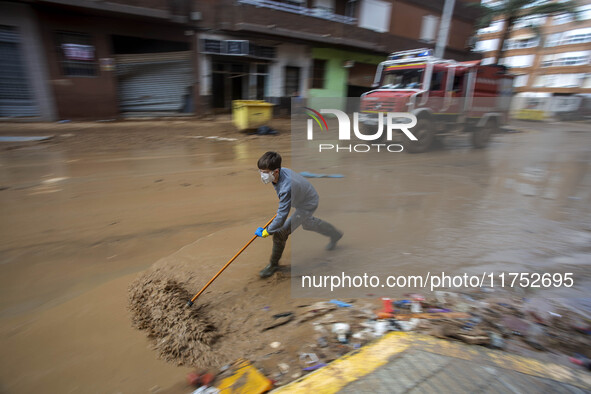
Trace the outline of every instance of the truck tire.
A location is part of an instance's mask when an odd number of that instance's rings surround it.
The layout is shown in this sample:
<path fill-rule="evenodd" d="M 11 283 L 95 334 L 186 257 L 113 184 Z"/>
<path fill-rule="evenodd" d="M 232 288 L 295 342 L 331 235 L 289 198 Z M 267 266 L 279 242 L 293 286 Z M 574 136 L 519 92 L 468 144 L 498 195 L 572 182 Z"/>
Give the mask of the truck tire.
<path fill-rule="evenodd" d="M 495 132 L 495 120 L 488 120 L 484 125 L 479 127 L 475 126 L 472 133 L 472 143 L 474 148 L 479 149 L 485 148 L 488 144 L 490 140 L 491 135 Z"/>
<path fill-rule="evenodd" d="M 404 136 L 404 140 L 403 144 L 404 150 L 410 153 L 422 153 L 427 151 L 431 146 L 433 142 L 434 138 L 434 132 L 432 122 L 430 118 L 422 117 L 417 119 L 417 123 L 410 131 L 417 139 L 417 141 L 413 141 Z"/>

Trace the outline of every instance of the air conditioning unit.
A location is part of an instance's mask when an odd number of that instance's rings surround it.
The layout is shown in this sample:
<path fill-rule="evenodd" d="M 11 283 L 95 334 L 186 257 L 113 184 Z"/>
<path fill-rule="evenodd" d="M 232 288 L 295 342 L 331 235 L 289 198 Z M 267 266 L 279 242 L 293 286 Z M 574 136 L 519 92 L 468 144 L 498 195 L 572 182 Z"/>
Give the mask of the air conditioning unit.
<path fill-rule="evenodd" d="M 249 40 L 225 40 L 225 49 L 224 53 L 228 55 L 249 55 Z"/>
<path fill-rule="evenodd" d="M 223 41 L 219 40 L 209 39 L 202 39 L 201 42 L 201 52 L 203 53 L 218 54 L 222 54 L 225 46 Z"/>

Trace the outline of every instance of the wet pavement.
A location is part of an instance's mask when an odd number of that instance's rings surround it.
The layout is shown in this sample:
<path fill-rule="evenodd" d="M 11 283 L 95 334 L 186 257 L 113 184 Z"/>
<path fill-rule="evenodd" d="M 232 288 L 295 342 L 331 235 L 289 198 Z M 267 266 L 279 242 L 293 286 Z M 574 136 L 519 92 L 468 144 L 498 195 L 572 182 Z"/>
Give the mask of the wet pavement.
<path fill-rule="evenodd" d="M 0 135 L 55 135 L 48 142 L 4 143 L 0 144 L 0 212 L 2 216 L 0 259 L 0 312 L 3 354 L 0 371 L 0 391 L 21 392 L 155 391 L 178 388 L 187 370 L 158 360 L 141 333 L 132 329 L 127 312 L 127 286 L 138 273 L 200 239 L 210 237 L 201 250 L 207 253 L 208 268 L 221 265 L 233 254 L 228 239 L 242 247 L 246 232 L 272 216 L 277 204 L 275 193 L 261 185 L 255 165 L 259 156 L 267 150 L 277 150 L 299 171 L 345 174 L 346 184 L 334 179 L 311 180 L 322 197 L 318 215 L 346 230 L 346 236 L 333 255 L 318 252 L 324 242 L 304 232 L 295 233 L 291 247 L 305 241 L 309 247 L 294 257 L 321 266 L 334 261 L 347 268 L 371 251 L 376 273 L 411 272 L 417 275 L 445 270 L 451 273 L 514 272 L 574 272 L 574 286 L 534 290 L 534 296 L 559 301 L 589 317 L 588 291 L 591 271 L 591 126 L 579 123 L 513 123 L 521 133 L 498 134 L 486 150 L 473 150 L 465 137 L 449 137 L 443 147 L 422 155 L 397 154 L 362 163 L 373 168 L 369 178 L 351 157 L 327 161 L 307 161 L 304 169 L 290 154 L 289 120 L 276 121 L 280 136 L 247 136 L 235 132 L 227 118 L 214 121 L 173 121 L 49 124 L 0 124 Z M 242 269 L 226 272 L 214 292 L 230 292 L 241 282 L 259 288 L 258 300 L 268 291 L 254 278 L 267 259 L 270 246 L 262 244 L 249 250 Z M 362 211 L 358 199 L 358 188 L 379 189 L 383 192 L 364 197 Z M 384 176 L 395 181 L 380 184 Z"/>

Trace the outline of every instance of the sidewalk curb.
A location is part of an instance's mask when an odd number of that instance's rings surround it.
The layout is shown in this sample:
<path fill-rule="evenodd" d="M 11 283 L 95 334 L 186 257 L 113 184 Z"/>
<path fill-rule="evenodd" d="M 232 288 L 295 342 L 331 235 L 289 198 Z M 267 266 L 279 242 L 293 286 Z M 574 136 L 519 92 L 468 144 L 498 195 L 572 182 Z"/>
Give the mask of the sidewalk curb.
<path fill-rule="evenodd" d="M 347 354 L 321 369 L 277 389 L 272 393 L 303 393 L 313 391 L 317 393 L 336 393 L 347 385 L 373 372 L 390 361 L 393 357 L 413 348 L 439 355 L 470 361 L 541 378 L 550 379 L 587 390 L 591 387 L 591 374 L 551 363 L 545 363 L 529 358 L 511 354 L 478 346 L 472 346 L 461 343 L 444 340 L 421 334 L 398 332 L 392 332 L 362 348 Z"/>

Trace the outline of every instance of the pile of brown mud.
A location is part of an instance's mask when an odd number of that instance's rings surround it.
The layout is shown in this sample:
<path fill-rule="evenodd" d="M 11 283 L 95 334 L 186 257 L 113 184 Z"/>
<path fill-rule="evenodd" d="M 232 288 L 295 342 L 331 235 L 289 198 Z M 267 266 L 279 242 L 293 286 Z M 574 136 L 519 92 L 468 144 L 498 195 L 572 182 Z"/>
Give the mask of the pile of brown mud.
<path fill-rule="evenodd" d="M 186 289 L 175 279 L 168 277 L 160 271 L 156 270 L 145 273 L 134 281 L 129 288 L 129 307 L 132 317 L 132 323 L 135 328 L 146 332 L 154 348 L 162 359 L 182 365 L 214 365 L 220 362 L 218 355 L 212 351 L 212 347 L 220 337 L 217 328 L 207 316 L 207 305 L 196 305 L 189 307 L 185 304 L 191 297 Z"/>

